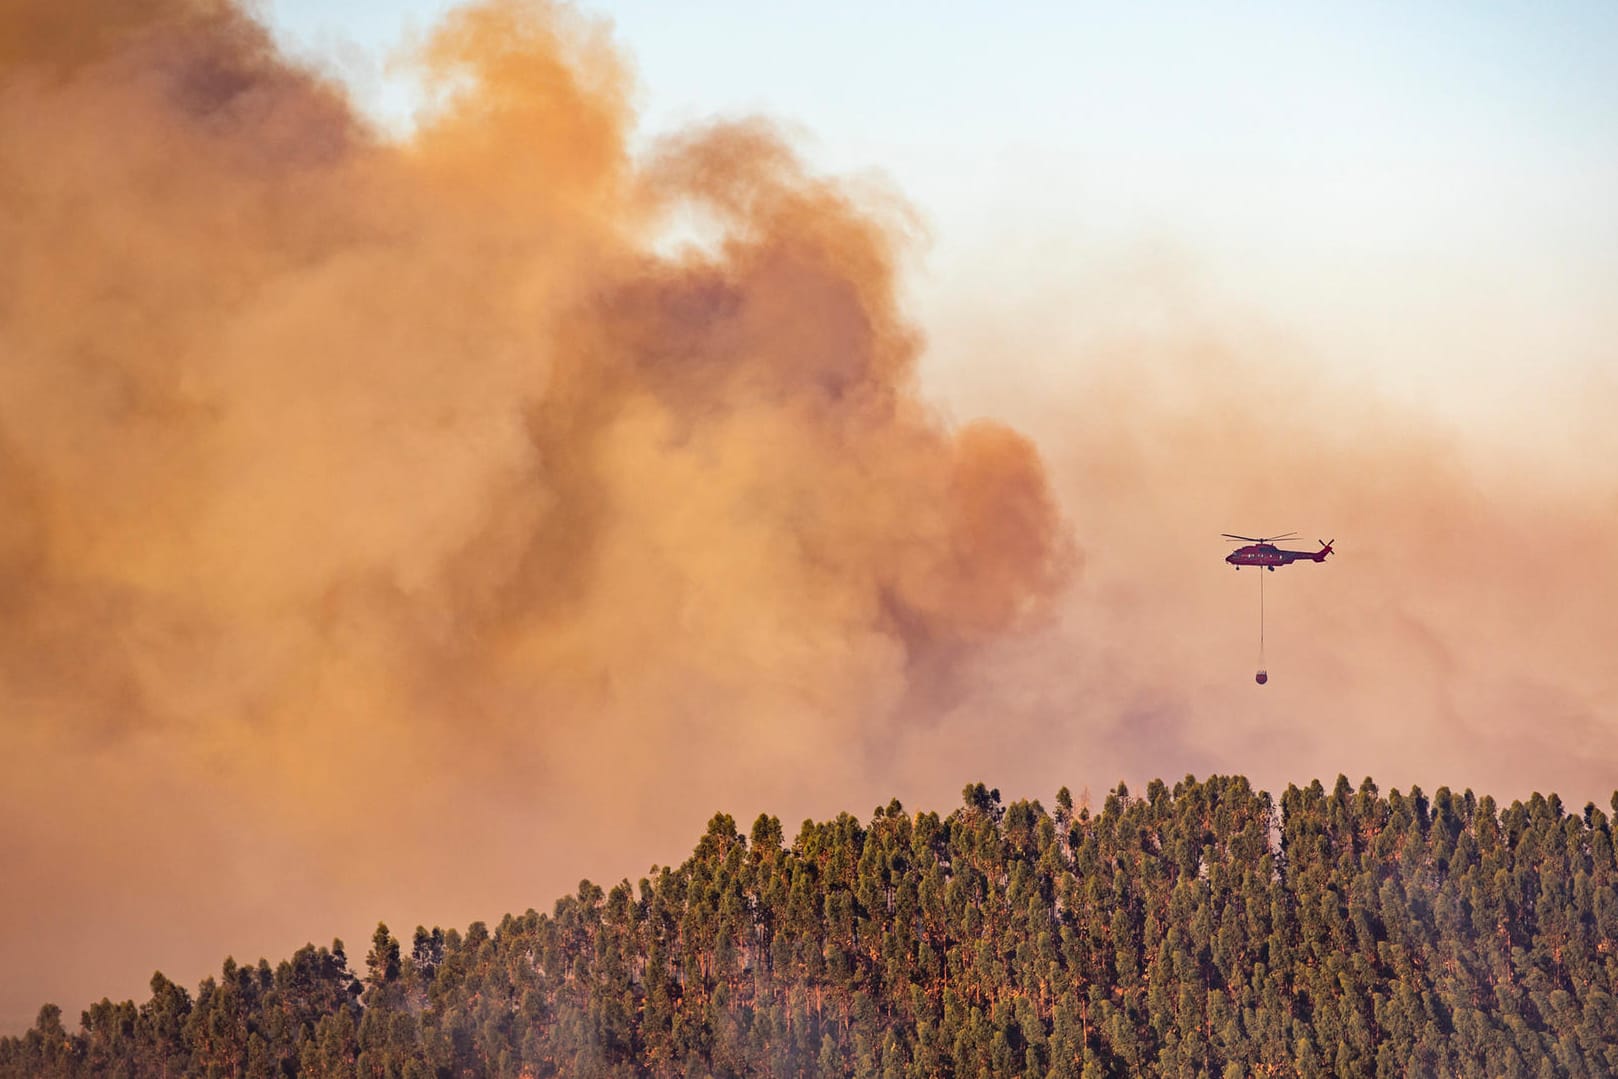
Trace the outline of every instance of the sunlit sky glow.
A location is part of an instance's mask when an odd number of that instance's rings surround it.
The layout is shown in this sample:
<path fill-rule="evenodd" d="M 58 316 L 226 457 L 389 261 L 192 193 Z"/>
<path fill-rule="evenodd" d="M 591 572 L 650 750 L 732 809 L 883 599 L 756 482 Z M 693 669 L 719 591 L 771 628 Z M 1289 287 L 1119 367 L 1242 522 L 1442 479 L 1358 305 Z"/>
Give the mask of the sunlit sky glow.
<path fill-rule="evenodd" d="M 1604 4 L 1328 7 L 881 3 L 670 5 L 646 1 L 586 5 L 605 20 L 639 76 L 643 137 L 709 117 L 761 113 L 786 126 L 815 165 L 837 173 L 878 173 L 920 212 L 930 240 L 911 277 L 914 311 L 933 341 L 927 361 L 941 391 L 970 412 L 977 381 L 956 326 L 1045 324 L 1046 336 L 1080 347 L 1094 322 L 1117 322 L 1094 286 L 1151 262 L 1154 290 L 1172 265 L 1173 304 L 1194 301 L 1223 318 L 1256 318 L 1296 341 L 1300 360 L 1366 379 L 1446 420 L 1489 422 L 1496 438 L 1561 450 L 1558 419 L 1603 371 L 1618 367 L 1618 211 L 1618 88 L 1609 60 L 1618 50 L 1618 8 Z M 403 77 L 387 74 L 387 56 L 428 29 L 448 3 L 422 0 L 326 5 L 304 0 L 272 0 L 266 13 L 292 50 L 340 71 L 375 114 L 402 128 L 416 103 Z M 1025 379 L 1057 383 L 1081 347 L 1026 358 Z"/>

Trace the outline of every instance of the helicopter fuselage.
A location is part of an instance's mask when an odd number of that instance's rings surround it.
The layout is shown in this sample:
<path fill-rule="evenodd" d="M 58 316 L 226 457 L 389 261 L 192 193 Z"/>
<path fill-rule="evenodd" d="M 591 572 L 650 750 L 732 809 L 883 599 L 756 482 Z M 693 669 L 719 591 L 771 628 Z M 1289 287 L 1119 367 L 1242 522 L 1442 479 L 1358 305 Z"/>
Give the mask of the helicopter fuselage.
<path fill-rule="evenodd" d="M 1225 561 L 1239 569 L 1245 566 L 1257 566 L 1273 570 L 1278 566 L 1286 565 L 1299 560 L 1322 562 L 1331 551 L 1331 544 L 1323 544 L 1319 552 L 1286 550 L 1267 543 L 1259 543 L 1241 547 L 1227 555 Z"/>

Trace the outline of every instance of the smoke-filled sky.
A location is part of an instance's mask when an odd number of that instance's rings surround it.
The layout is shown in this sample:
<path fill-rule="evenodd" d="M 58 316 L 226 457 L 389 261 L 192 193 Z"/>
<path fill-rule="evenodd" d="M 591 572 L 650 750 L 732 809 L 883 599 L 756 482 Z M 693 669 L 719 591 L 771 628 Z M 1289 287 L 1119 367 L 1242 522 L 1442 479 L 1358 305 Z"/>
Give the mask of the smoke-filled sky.
<path fill-rule="evenodd" d="M 21 0 L 0 6 L 0 893 L 0 1030 L 27 1026 L 39 1004 L 141 995 L 154 968 L 191 983 L 229 953 L 248 961 L 344 933 L 357 950 L 374 921 L 455 925 L 549 902 L 584 876 L 612 880 L 682 858 L 714 810 L 795 820 L 888 801 L 947 809 L 969 779 L 1033 798 L 1191 772 L 1242 772 L 1270 789 L 1319 776 L 1605 801 L 1618 784 L 1618 377 L 1618 90 L 1600 66 L 1618 39 L 1611 9 L 1566 7 L 1551 15 L 1197 12 L 1154 26 L 1094 11 L 883 6 L 784 14 L 770 6 L 370 5 L 340 24 L 288 0 L 257 12 L 217 0 Z M 1257 687 L 1259 575 L 1229 570 L 1220 531 L 1336 538 L 1338 555 L 1265 576 L 1267 687 Z"/>

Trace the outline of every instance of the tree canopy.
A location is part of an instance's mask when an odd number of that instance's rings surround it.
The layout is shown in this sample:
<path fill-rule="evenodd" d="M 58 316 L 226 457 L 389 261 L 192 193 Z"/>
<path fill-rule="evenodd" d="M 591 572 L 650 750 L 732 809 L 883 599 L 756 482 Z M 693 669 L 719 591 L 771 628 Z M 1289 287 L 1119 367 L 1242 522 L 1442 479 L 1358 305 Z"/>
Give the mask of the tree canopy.
<path fill-rule="evenodd" d="M 863 820 L 806 821 L 789 845 L 778 819 L 761 815 L 745 837 L 728 814 L 716 814 L 687 862 L 605 889 L 586 880 L 543 915 L 532 910 L 461 931 L 417 928 L 407 944 L 379 924 L 359 973 L 341 945 L 304 948 L 276 966 L 225 964 L 192 994 L 157 973 L 146 1003 L 100 1001 L 69 1031 L 49 1003 L 26 1034 L 0 1039 L 0 1074 L 11 1076 L 1014 1076 L 1593 1076 L 1618 1074 L 1618 869 L 1609 817 L 1592 804 L 1570 815 L 1554 794 L 1499 808 L 1469 792 L 1379 791 L 1371 781 L 1288 788 L 1278 802 L 1240 777 L 1187 778 L 1171 788 L 1155 780 L 1139 798 L 1120 784 L 1096 811 L 1060 790 L 1053 810 L 971 783 L 952 814 L 909 813 L 895 800 Z"/>

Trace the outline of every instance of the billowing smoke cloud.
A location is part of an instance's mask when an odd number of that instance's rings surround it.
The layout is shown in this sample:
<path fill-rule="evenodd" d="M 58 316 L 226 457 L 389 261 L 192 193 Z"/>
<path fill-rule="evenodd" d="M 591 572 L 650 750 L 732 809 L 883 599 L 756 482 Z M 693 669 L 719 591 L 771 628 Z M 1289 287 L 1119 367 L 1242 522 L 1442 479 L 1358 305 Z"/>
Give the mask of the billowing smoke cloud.
<path fill-rule="evenodd" d="M 455 13 L 416 58 L 439 107 L 407 142 L 385 139 L 360 120 L 339 89 L 278 56 L 263 28 L 233 4 L 164 0 L 63 4 L 6 4 L 0 33 L 0 696 L 5 729 L 0 957 L 7 1028 L 29 1021 L 40 1000 L 136 992 L 155 966 L 193 979 L 225 953 L 282 955 L 304 938 L 392 919 L 464 921 L 545 902 L 584 874 L 634 873 L 678 854 L 716 806 L 829 809 L 884 778 L 893 739 L 970 691 L 975 655 L 1046 611 L 1076 562 L 1039 457 L 1026 439 L 997 425 L 946 426 L 916 393 L 919 335 L 895 307 L 894 274 L 910 226 L 902 209 L 809 174 L 765 124 L 727 124 L 681 133 L 634 161 L 628 73 L 601 28 L 566 7 L 499 2 Z M 671 222 L 704 219 L 707 243 L 668 253 Z"/>
<path fill-rule="evenodd" d="M 1601 799 L 1618 781 L 1618 492 L 1608 440 L 1581 459 L 1539 469 L 1317 369 L 1232 317 L 1168 308 L 1131 325 L 1121 295 L 1063 296 L 1061 318 L 930 323 L 936 351 L 974 354 L 971 411 L 1011 415 L 1042 447 L 998 424 L 949 425 L 916 385 L 923 340 L 895 300 L 913 221 L 886 196 L 812 175 L 765 124 L 734 123 L 677 133 L 633 156 L 632 79 L 604 29 L 568 8 L 501 2 L 456 13 L 416 57 L 438 106 L 406 141 L 377 134 L 334 85 L 287 62 L 242 10 L 211 0 L 28 0 L 0 7 L 0 858 L 0 1028 L 25 1026 L 41 1001 L 139 994 L 154 967 L 190 982 L 224 956 L 284 955 L 311 937 L 486 918 L 547 902 L 585 875 L 609 880 L 682 855 L 710 812 L 822 814 L 888 800 L 945 807 L 968 779 L 1029 795 L 1193 771 L 1242 771 L 1268 787 L 1322 775 Z M 1320 528 L 1339 555 L 1267 576 L 1269 685 L 1256 687 L 1258 580 L 1220 565 L 1219 531 Z M 1053 327 L 1092 316 L 1094 331 L 1062 341 Z M 701 244 L 671 243 L 695 219 Z"/>

